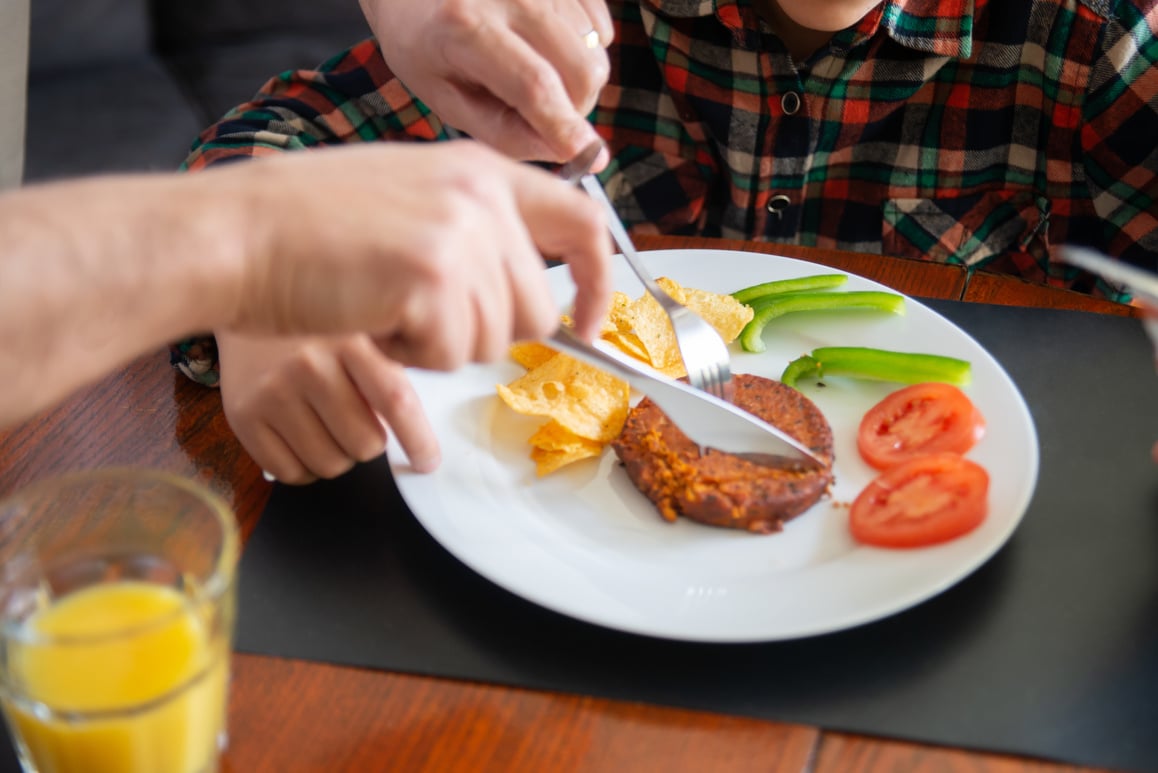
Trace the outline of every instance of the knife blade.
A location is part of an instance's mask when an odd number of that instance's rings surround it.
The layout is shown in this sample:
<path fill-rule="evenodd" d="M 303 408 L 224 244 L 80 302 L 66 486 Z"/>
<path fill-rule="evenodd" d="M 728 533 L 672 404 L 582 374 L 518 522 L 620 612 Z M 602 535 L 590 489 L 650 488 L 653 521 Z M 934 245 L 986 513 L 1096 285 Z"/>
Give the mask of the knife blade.
<path fill-rule="evenodd" d="M 804 468 L 823 466 L 827 463 L 800 441 L 769 423 L 726 401 L 676 380 L 671 379 L 583 341 L 566 327 L 561 327 L 545 342 L 580 360 L 618 376 L 656 403 L 664 413 L 689 439 L 703 450 L 709 448 L 740 457 L 755 463 L 781 468 Z"/>

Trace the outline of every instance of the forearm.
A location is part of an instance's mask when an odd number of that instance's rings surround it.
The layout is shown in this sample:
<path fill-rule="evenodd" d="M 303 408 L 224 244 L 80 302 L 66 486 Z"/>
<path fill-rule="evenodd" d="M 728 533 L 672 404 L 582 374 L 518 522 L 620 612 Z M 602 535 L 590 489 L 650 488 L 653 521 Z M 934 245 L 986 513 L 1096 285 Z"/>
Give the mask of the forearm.
<path fill-rule="evenodd" d="M 189 178 L 156 175 L 111 178 L 27 188 L 0 196 L 0 409 L 0 427 L 45 406 L 139 354 L 188 333 L 221 324 L 235 307 L 241 269 L 240 212 L 220 205 L 209 187 Z"/>

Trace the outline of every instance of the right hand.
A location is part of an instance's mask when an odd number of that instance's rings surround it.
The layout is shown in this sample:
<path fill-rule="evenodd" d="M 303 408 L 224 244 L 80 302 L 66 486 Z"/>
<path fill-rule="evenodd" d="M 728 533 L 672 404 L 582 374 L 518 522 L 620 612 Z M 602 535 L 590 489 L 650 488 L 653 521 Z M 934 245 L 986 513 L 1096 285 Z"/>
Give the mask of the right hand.
<path fill-rule="evenodd" d="M 586 119 L 609 75 L 609 63 L 605 48 L 612 42 L 613 26 L 605 0 L 361 0 L 361 5 L 389 66 L 400 79 L 447 123 L 517 159 L 563 162 L 598 138 Z M 584 35 L 594 29 L 600 45 L 588 46 Z M 596 171 L 606 165 L 606 153 L 596 163 Z"/>
<path fill-rule="evenodd" d="M 223 187 L 240 188 L 251 206 L 233 209 L 234 224 L 225 235 L 244 234 L 242 274 L 235 283 L 236 296 L 224 299 L 226 321 L 215 329 L 269 335 L 367 332 L 388 358 L 403 365 L 450 371 L 472 361 L 492 361 L 504 356 L 512 340 L 544 337 L 557 327 L 560 312 L 550 294 L 542 255 L 567 261 L 577 287 L 574 315 L 577 334 L 593 338 L 611 300 L 610 246 L 605 217 L 598 205 L 578 190 L 546 172 L 505 158 L 474 141 L 432 144 L 392 143 L 324 149 L 213 169 L 186 178 L 211 197 Z"/>

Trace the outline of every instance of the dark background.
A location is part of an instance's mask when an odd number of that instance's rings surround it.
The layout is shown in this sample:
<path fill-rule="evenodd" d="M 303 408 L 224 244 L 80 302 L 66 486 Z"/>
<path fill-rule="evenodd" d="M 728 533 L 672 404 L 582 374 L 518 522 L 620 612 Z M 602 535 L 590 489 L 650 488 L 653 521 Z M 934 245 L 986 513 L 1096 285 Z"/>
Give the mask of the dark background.
<path fill-rule="evenodd" d="M 33 0 L 25 174 L 27 182 L 113 171 L 170 170 L 180 165 L 197 134 L 231 108 L 249 99 L 268 79 L 288 69 L 310 68 L 370 35 L 356 0 Z"/>

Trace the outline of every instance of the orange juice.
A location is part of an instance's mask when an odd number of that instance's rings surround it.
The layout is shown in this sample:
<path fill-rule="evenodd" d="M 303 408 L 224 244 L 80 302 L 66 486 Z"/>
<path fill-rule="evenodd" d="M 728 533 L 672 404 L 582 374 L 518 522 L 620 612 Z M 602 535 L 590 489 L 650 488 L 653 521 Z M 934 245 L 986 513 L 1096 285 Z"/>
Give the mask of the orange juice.
<path fill-rule="evenodd" d="M 24 621 L 25 631 L 10 653 L 9 669 L 21 700 L 9 701 L 8 712 L 28 755 L 40 773 L 202 773 L 216 769 L 218 736 L 223 732 L 227 690 L 228 637 L 210 612 L 214 605 L 199 605 L 174 587 L 141 581 L 114 581 L 93 585 L 60 597 Z"/>

